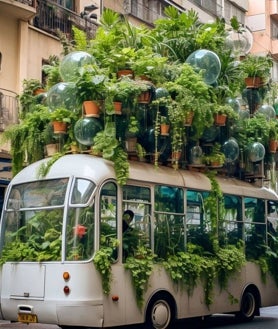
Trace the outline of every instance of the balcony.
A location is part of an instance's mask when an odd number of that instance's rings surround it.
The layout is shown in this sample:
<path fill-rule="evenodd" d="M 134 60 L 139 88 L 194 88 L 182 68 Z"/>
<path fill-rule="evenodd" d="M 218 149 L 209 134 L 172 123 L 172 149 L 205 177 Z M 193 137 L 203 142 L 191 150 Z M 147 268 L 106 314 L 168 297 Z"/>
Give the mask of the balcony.
<path fill-rule="evenodd" d="M 17 124 L 19 119 L 19 105 L 18 101 L 17 94 L 9 90 L 4 89 L 0 87 L 0 132 L 4 131 L 7 126 L 13 124 Z"/>
<path fill-rule="evenodd" d="M 51 1 L 41 0 L 37 0 L 37 13 L 33 20 L 32 24 L 36 27 L 50 34 L 57 36 L 59 31 L 65 34 L 70 38 L 72 35 L 72 27 L 74 26 L 83 31 L 85 31 L 88 37 L 92 37 L 95 35 L 98 25 L 96 20 L 83 18 L 78 14 L 57 4 L 57 3 Z"/>
<path fill-rule="evenodd" d="M 13 17 L 24 21 L 28 21 L 33 17 L 35 16 L 36 12 L 36 1 L 34 0 L 22 0 L 18 1 L 18 0 L 13 1 L 5 0 L 0 0 L 0 8 L 1 14 L 6 16 L 7 17 Z"/>

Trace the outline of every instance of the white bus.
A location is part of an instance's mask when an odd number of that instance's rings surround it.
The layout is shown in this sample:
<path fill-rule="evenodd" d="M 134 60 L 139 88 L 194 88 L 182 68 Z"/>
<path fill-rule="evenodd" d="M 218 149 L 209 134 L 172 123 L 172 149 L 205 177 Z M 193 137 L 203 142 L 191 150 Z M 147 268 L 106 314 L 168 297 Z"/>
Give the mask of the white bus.
<path fill-rule="evenodd" d="M 112 163 L 90 154 L 64 155 L 54 163 L 46 177 L 37 179 L 38 168 L 49 159 L 29 165 L 13 178 L 6 193 L 1 220 L 1 316 L 4 320 L 55 324 L 61 327 L 109 327 L 145 323 L 147 328 L 166 329 L 177 319 L 205 316 L 216 313 L 235 313 L 244 320 L 250 320 L 259 313 L 259 308 L 278 304 L 277 272 L 264 271 L 258 262 L 272 248 L 277 238 L 278 199 L 276 194 L 264 187 L 256 187 L 246 182 L 226 177 L 216 178 L 223 195 L 217 216 L 219 224 L 216 229 L 206 217 L 214 215 L 206 212 L 206 201 L 210 197 L 211 180 L 203 173 L 186 170 L 176 170 L 165 167 L 154 168 L 151 164 L 130 161 L 130 176 L 126 185 L 120 187 L 116 181 Z M 188 277 L 193 283 L 192 288 L 182 284 L 183 278 L 174 278 L 166 268 L 165 261 L 169 255 L 189 254 L 189 247 L 195 246 L 201 256 L 208 257 L 211 252 L 211 232 L 217 233 L 219 244 L 228 247 L 241 244 L 246 253 L 247 261 L 242 264 L 241 268 L 230 275 L 225 285 L 219 285 L 216 272 L 210 296 L 206 295 L 202 275 L 198 278 Z M 155 263 L 143 291 L 141 304 L 139 303 L 130 270 L 124 265 L 132 259 L 137 246 L 124 239 L 122 231 L 122 214 L 127 208 L 135 214 L 131 224 L 138 237 L 137 244 L 149 248 L 156 254 Z M 109 289 L 104 290 L 105 273 L 100 273 L 93 260 L 104 245 L 113 241 L 118 243 L 106 246 L 111 251 L 111 277 Z"/>

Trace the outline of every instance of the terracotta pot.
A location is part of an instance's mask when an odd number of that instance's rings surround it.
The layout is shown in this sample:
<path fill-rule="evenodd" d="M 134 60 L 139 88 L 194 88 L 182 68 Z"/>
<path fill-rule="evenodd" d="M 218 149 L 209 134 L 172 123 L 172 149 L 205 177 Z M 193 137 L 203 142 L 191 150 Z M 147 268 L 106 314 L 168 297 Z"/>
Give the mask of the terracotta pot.
<path fill-rule="evenodd" d="M 113 103 L 115 111 L 116 116 L 117 115 L 121 115 L 122 113 L 122 102 L 117 101 L 113 102 Z"/>
<path fill-rule="evenodd" d="M 181 152 L 179 151 L 174 151 L 176 152 L 172 152 L 172 159 L 173 161 L 177 161 L 180 160 L 181 156 Z"/>
<path fill-rule="evenodd" d="M 166 124 L 161 124 L 160 127 L 160 134 L 163 136 L 168 136 L 169 134 L 170 125 Z"/>
<path fill-rule="evenodd" d="M 53 127 L 53 132 L 56 134 L 65 134 L 67 130 L 67 124 L 64 122 L 57 121 L 53 121 L 52 123 Z"/>
<path fill-rule="evenodd" d="M 151 99 L 151 92 L 147 90 L 147 91 L 142 92 L 138 97 L 138 103 L 145 104 L 146 104 L 150 103 Z"/>
<path fill-rule="evenodd" d="M 127 152 L 136 152 L 137 137 L 131 137 L 127 139 L 126 142 L 126 146 Z"/>
<path fill-rule="evenodd" d="M 99 116 L 100 111 L 100 107 L 98 103 L 95 101 L 84 101 L 83 104 L 83 113 L 85 117 L 94 117 L 98 118 Z"/>
<path fill-rule="evenodd" d="M 277 148 L 278 144 L 277 146 L 278 142 L 275 140 L 270 140 L 269 143 L 269 152 L 272 153 L 276 153 Z"/>
<path fill-rule="evenodd" d="M 121 69 L 123 70 L 119 70 L 117 73 L 117 77 L 118 79 L 122 77 L 123 76 L 128 76 L 132 79 L 134 79 L 134 71 L 130 69 Z"/>
<path fill-rule="evenodd" d="M 188 114 L 187 112 L 185 119 L 184 126 L 191 126 L 193 121 L 194 116 L 194 112 L 189 112 Z"/>
<path fill-rule="evenodd" d="M 225 126 L 227 117 L 227 115 L 223 114 L 216 114 L 214 117 L 214 121 L 215 125 L 221 126 Z"/>
<path fill-rule="evenodd" d="M 262 84 L 262 79 L 259 77 L 249 77 L 245 78 L 245 84 L 247 88 L 256 88 L 260 87 L 263 83 Z"/>
<path fill-rule="evenodd" d="M 36 88 L 38 89 L 34 90 L 33 94 L 36 95 L 38 95 L 45 92 L 45 89 L 41 88 Z"/>

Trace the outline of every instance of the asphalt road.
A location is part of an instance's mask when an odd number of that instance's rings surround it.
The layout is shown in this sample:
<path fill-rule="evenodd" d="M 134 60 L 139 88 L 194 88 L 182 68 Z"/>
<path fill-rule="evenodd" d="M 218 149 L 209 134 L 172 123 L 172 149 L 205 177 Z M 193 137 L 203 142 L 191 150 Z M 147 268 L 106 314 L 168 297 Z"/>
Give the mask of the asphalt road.
<path fill-rule="evenodd" d="M 216 314 L 209 318 L 205 321 L 189 320 L 182 321 L 178 323 L 175 327 L 175 329 L 199 329 L 203 328 L 210 329 L 278 329 L 278 306 L 261 309 L 261 316 L 255 318 L 252 322 L 246 323 L 238 323 L 233 315 L 226 315 Z M 3 329 L 17 328 L 18 329 L 59 329 L 59 327 L 55 325 L 43 324 L 30 324 L 28 325 L 20 323 L 10 323 L 6 321 L 0 321 L 0 328 Z M 144 329 L 143 325 L 139 326 L 125 327 L 122 327 L 126 329 L 132 328 L 135 329 L 137 328 Z M 120 327 L 116 328 L 120 329 Z"/>

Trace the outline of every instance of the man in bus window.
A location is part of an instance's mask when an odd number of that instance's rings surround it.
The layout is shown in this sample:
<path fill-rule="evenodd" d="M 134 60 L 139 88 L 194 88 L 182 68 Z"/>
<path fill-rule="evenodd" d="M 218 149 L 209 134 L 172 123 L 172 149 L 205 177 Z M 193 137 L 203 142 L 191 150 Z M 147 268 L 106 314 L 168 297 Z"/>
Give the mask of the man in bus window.
<path fill-rule="evenodd" d="M 123 218 L 122 228 L 123 232 L 123 259 L 126 259 L 129 255 L 134 255 L 136 248 L 137 250 L 139 236 L 138 235 L 139 231 L 135 229 L 130 226 L 130 224 L 132 221 L 134 217 L 134 212 L 128 209 L 124 211 Z"/>
<path fill-rule="evenodd" d="M 128 232 L 126 231 L 130 231 L 133 229 L 130 226 L 130 224 L 132 221 L 134 217 L 134 215 L 133 211 L 132 211 L 128 209 L 124 211 L 123 217 L 123 221 L 122 225 L 123 233 Z"/>

